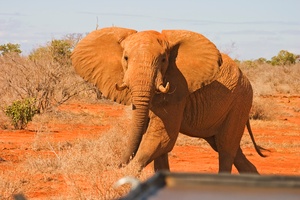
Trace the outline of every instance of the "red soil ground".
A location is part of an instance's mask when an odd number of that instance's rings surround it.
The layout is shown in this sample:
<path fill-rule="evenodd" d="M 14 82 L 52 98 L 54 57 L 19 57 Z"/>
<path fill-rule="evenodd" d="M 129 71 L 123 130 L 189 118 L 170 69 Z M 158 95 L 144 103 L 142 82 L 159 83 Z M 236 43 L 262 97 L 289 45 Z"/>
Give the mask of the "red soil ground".
<path fill-rule="evenodd" d="M 260 157 L 255 151 L 252 144 L 242 146 L 244 153 L 253 163 L 262 175 L 300 175 L 300 135 L 299 131 L 300 123 L 300 97 L 275 97 L 271 99 L 283 110 L 282 115 L 278 115 L 276 120 L 280 125 L 276 123 L 267 123 L 267 125 L 260 125 L 260 123 L 253 122 L 252 127 L 257 143 L 262 146 L 270 150 L 268 157 L 264 158 Z M 17 180 L 19 172 L 14 170 L 14 166 L 21 165 L 30 155 L 34 155 L 40 152 L 32 150 L 32 143 L 34 142 L 36 133 L 32 131 L 33 125 L 29 125 L 28 130 L 17 131 L 7 130 L 0 130 L 0 172 L 6 170 L 11 170 Z M 170 155 L 170 161 L 171 171 L 178 172 L 218 173 L 218 155 L 209 146 L 183 145 L 176 145 Z M 112 125 L 97 126 L 81 124 L 56 124 L 53 128 L 53 141 L 68 141 L 82 137 L 89 137 L 93 131 L 107 131 Z M 124 114 L 124 106 L 108 104 L 80 104 L 72 103 L 60 107 L 61 110 L 68 110 L 74 112 L 80 112 L 83 110 L 87 112 L 92 112 L 96 115 L 102 113 L 101 121 L 115 116 L 117 117 Z M 64 184 L 62 179 L 61 181 L 56 181 L 57 185 L 35 187 L 37 189 L 29 195 L 30 198 L 43 199 L 47 198 L 47 194 L 51 195 L 58 192 Z M 34 184 L 39 185 L 38 179 Z M 234 168 L 232 173 L 237 173 Z M 244 135 L 248 135 L 247 130 Z"/>

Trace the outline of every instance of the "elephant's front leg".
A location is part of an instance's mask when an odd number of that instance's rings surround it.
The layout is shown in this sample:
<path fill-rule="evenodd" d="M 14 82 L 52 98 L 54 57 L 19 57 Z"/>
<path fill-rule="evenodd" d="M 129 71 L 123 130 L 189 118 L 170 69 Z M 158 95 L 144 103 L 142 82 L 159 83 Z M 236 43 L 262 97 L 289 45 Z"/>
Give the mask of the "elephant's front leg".
<path fill-rule="evenodd" d="M 162 109 L 155 108 L 150 111 L 150 120 L 148 128 L 142 139 L 142 140 L 135 157 L 133 158 L 132 163 L 136 163 L 142 168 L 154 160 L 154 166 L 155 170 L 169 169 L 168 159 L 167 154 L 172 150 L 174 146 L 179 133 L 180 126 L 182 118 L 183 106 L 177 105 L 177 109 L 174 109 L 174 106 L 165 107 Z"/>

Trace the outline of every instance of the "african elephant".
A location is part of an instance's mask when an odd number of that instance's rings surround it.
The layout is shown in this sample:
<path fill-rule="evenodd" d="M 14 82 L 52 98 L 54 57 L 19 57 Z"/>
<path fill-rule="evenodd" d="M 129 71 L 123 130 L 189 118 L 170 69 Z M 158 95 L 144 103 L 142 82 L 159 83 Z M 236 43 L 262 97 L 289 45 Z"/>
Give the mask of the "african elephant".
<path fill-rule="evenodd" d="M 240 147 L 240 141 L 246 124 L 249 118 L 249 112 L 252 102 L 252 88 L 248 80 L 230 58 L 226 55 L 222 55 L 213 43 L 199 33 L 182 30 L 165 30 L 160 33 L 155 31 L 145 31 L 139 32 L 129 29 L 117 27 L 111 27 L 93 31 L 79 42 L 72 54 L 72 62 L 76 72 L 86 80 L 96 85 L 106 97 L 121 104 L 132 105 L 132 121 L 128 145 L 122 160 L 123 164 L 133 163 L 138 164 L 141 169 L 154 160 L 154 170 L 169 169 L 168 154 L 172 149 L 180 132 L 189 136 L 204 138 L 219 154 L 219 172 L 231 172 L 233 163 L 240 172 L 249 172 L 258 173 L 255 167 L 244 155 Z"/>

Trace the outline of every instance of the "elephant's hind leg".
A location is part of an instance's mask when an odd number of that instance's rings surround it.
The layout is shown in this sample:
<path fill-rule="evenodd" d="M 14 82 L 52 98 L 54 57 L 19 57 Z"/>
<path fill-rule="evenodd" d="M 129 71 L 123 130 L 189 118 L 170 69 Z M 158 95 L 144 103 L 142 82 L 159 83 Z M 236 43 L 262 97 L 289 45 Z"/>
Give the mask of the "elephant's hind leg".
<path fill-rule="evenodd" d="M 223 151 L 219 152 L 219 173 L 231 173 L 232 169 L 233 161 L 234 161 L 234 157 L 232 153 L 230 152 L 226 152 Z"/>
<path fill-rule="evenodd" d="M 241 173 L 252 173 L 259 174 L 256 168 L 246 157 L 243 153 L 241 149 L 242 148 L 239 148 L 236 155 L 234 162 L 235 167 L 236 167 L 240 174 Z"/>
<path fill-rule="evenodd" d="M 169 171 L 170 170 L 169 165 L 168 157 L 168 153 L 166 153 L 158 157 L 154 160 L 154 170 L 157 171 L 161 170 L 165 170 Z"/>
<path fill-rule="evenodd" d="M 244 131 L 246 122 L 248 118 L 248 116 L 244 113 L 246 112 L 241 111 L 238 109 L 233 109 L 227 116 L 226 120 L 223 123 L 219 128 L 218 130 L 219 130 L 215 137 L 216 144 L 219 156 L 219 173 L 224 173 L 222 172 L 231 173 L 232 167 L 234 163 L 238 150 L 240 146 L 240 142 Z"/>
<path fill-rule="evenodd" d="M 223 172 L 229 173 L 231 172 L 233 163 L 234 161 L 234 153 L 224 146 L 225 145 L 221 142 L 219 141 L 223 138 L 220 138 L 220 135 L 216 135 L 218 136 L 207 137 L 209 138 L 204 138 L 217 153 L 218 151 L 219 157 L 219 173 L 225 173 Z M 218 145 L 216 144 L 219 143 Z M 218 150 L 220 149 L 221 151 Z"/>
<path fill-rule="evenodd" d="M 259 174 L 256 168 L 246 157 L 243 153 L 241 148 L 239 147 L 238 151 L 237 152 L 236 156 L 234 160 L 234 165 L 240 173 L 250 173 Z M 215 141 L 215 139 L 214 137 L 210 137 L 208 138 L 204 138 L 216 152 L 218 152 Z"/>

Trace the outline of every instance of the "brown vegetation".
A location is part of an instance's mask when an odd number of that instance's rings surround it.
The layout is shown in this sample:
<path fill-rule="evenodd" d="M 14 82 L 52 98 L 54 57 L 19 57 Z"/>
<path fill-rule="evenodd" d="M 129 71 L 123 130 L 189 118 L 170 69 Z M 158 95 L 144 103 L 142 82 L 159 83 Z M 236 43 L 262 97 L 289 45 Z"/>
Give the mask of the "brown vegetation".
<path fill-rule="evenodd" d="M 251 66 L 247 65 L 247 62 L 241 62 L 240 66 L 242 70 L 247 76 L 251 82 L 254 89 L 254 94 L 256 97 L 263 96 L 285 95 L 286 96 L 298 96 L 300 93 L 300 77 L 297 75 L 300 74 L 300 63 L 292 65 L 284 66 L 274 66 L 270 64 L 264 63 L 263 64 L 253 63 Z"/>

